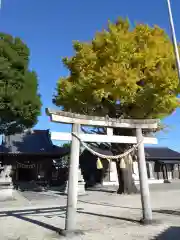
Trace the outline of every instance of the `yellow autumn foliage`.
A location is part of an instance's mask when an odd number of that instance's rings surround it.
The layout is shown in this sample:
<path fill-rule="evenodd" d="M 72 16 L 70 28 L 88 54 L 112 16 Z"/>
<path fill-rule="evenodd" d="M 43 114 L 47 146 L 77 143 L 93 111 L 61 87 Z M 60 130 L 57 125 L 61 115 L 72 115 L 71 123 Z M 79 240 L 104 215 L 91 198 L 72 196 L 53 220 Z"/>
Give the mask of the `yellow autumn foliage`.
<path fill-rule="evenodd" d="M 109 22 L 107 30 L 96 33 L 92 41 L 86 42 L 81 42 L 75 41 L 73 45 L 75 53 L 71 58 L 63 58 L 64 66 L 69 70 L 69 76 L 60 78 L 57 83 L 56 96 L 54 96 L 54 101 L 57 106 L 62 106 L 65 110 L 92 115 L 108 115 L 112 116 L 112 112 L 121 115 L 125 118 L 162 118 L 172 113 L 179 105 L 178 99 L 179 89 L 179 82 L 176 68 L 175 59 L 172 42 L 164 30 L 157 26 L 151 27 L 144 24 L 138 24 L 133 28 L 131 28 L 128 19 L 119 18 L 116 23 Z M 119 105 L 116 104 L 119 100 Z"/>

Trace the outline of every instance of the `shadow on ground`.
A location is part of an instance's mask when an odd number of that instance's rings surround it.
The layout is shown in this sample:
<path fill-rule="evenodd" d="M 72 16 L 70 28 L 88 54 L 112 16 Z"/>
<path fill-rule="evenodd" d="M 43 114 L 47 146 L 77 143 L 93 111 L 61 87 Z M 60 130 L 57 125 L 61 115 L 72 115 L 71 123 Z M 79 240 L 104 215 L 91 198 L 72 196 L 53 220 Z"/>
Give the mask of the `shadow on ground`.
<path fill-rule="evenodd" d="M 114 193 L 116 194 L 117 192 L 118 191 L 113 189 L 99 188 L 89 188 L 85 190 L 88 192 L 98 192 L 111 193 L 111 194 Z"/>
<path fill-rule="evenodd" d="M 174 210 L 162 209 L 160 210 L 154 210 L 153 212 L 159 213 L 163 214 L 172 215 L 180 216 L 180 210 Z M 179 238 L 180 240 L 180 237 Z"/>
<path fill-rule="evenodd" d="M 107 203 L 104 202 L 100 203 L 89 201 L 81 200 L 79 200 L 77 201 L 83 203 L 88 204 L 107 207 L 119 208 L 126 209 L 136 210 L 140 210 L 143 208 L 138 208 L 126 206 L 116 205 L 111 204 Z M 156 209 L 152 210 L 152 212 L 157 213 L 164 214 L 173 215 L 180 216 L 180 210 L 176 210 L 164 209 Z"/>
<path fill-rule="evenodd" d="M 52 221 L 52 225 L 48 223 L 43 222 L 33 218 L 35 217 L 33 216 L 37 216 L 37 217 L 41 216 L 45 218 L 47 218 L 60 217 L 65 219 L 66 206 L 63 206 L 59 207 L 43 208 L 33 209 L 29 209 L 23 210 L 25 209 L 19 210 L 5 211 L 1 211 L 0 216 L 0 218 L 5 217 L 12 217 L 31 223 L 39 226 L 44 228 L 55 232 L 61 235 L 65 234 L 64 233 L 64 229 L 61 229 L 57 227 L 53 226 L 53 218 Z M 140 223 L 140 221 L 133 219 L 126 218 L 113 216 L 109 215 L 102 214 L 91 212 L 84 211 L 84 209 L 83 208 L 79 208 L 78 207 L 77 212 L 82 215 L 96 216 L 104 218 L 116 219 L 121 221 L 125 221 L 135 223 Z"/>
<path fill-rule="evenodd" d="M 36 217 L 42 216 L 42 217 L 50 219 L 54 217 L 58 217 L 66 219 L 65 218 L 66 206 L 62 206 L 58 207 L 43 208 L 33 209 L 35 208 L 23 210 L 25 209 L 18 210 L 4 211 L 0 211 L 0 218 L 3 217 L 12 217 L 31 223 L 55 232 L 61 235 L 63 235 L 64 229 L 61 229 L 55 226 L 53 226 L 53 218 L 52 221 L 52 225 L 48 223 L 43 222 L 33 218 L 35 217 L 33 216 L 38 216 Z M 78 214 L 83 215 L 99 217 L 104 218 L 117 219 L 115 220 L 130 222 L 134 224 L 140 224 L 140 221 L 136 219 L 121 217 L 103 214 L 95 212 L 90 212 L 86 211 L 82 208 L 78 208 L 77 210 Z M 157 240 L 180 239 L 180 227 L 171 227 L 164 232 L 153 238 L 150 240 Z M 180 211 L 166 210 L 155 210 L 154 212 L 160 213 L 163 214 L 172 214 L 180 216 Z M 107 207 L 110 205 L 106 205 Z M 84 202 L 85 204 L 85 201 L 81 201 Z M 121 208 L 120 205 L 119 208 Z"/>
<path fill-rule="evenodd" d="M 100 203 L 88 201 L 80 200 L 77 201 L 79 202 L 87 204 L 96 205 L 108 207 L 121 208 L 126 209 L 141 210 L 141 208 L 137 208 L 125 206 L 120 206 L 107 203 Z"/>
<path fill-rule="evenodd" d="M 171 227 L 169 228 L 155 237 L 150 240 L 179 240 L 180 238 L 180 227 Z"/>
<path fill-rule="evenodd" d="M 122 221 L 124 221 L 134 223 L 139 223 L 140 225 L 140 220 L 132 219 L 130 218 L 118 217 L 110 215 L 101 214 L 92 212 L 78 211 L 77 211 L 78 213 L 88 215 L 101 217 L 115 219 Z"/>
<path fill-rule="evenodd" d="M 18 219 L 23 220 L 30 223 L 35 224 L 39 226 L 56 232 L 60 234 L 63 232 L 63 229 L 58 228 L 52 225 L 42 222 L 38 220 L 32 219 L 30 217 L 31 215 L 36 216 L 43 216 L 49 218 L 51 218 L 55 216 L 58 217 L 63 217 L 64 219 L 64 214 L 66 210 L 66 206 L 61 206 L 63 207 L 42 208 L 36 209 L 19 210 L 9 211 L 1 211 L 0 216 L 1 217 L 14 217 Z M 80 210 L 82 209 L 77 209 Z"/>

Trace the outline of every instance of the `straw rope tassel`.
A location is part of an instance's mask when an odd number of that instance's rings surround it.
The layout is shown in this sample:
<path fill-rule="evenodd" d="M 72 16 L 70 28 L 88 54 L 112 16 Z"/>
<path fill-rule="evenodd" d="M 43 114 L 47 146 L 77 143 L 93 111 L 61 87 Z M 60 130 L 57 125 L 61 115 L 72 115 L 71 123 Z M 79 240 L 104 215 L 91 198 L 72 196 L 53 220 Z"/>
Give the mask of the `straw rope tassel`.
<path fill-rule="evenodd" d="M 122 169 L 126 168 L 126 164 L 125 163 L 124 158 L 121 158 L 120 165 L 121 170 Z"/>
<path fill-rule="evenodd" d="M 97 167 L 97 169 L 103 169 L 103 166 L 101 161 L 100 158 L 98 158 L 96 163 Z"/>

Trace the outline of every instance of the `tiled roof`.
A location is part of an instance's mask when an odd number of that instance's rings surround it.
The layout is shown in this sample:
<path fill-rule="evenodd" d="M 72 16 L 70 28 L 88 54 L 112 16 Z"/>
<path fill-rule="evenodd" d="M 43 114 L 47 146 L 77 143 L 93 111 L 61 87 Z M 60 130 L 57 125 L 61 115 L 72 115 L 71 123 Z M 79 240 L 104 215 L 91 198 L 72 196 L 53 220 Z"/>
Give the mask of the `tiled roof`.
<path fill-rule="evenodd" d="M 179 159 L 180 161 L 180 153 L 173 150 L 169 148 L 165 147 L 146 147 L 145 150 L 145 155 L 147 160 L 153 159 L 156 160 L 154 159 L 161 160 L 177 160 Z"/>
<path fill-rule="evenodd" d="M 53 145 L 51 139 L 49 130 L 32 130 L 34 131 L 28 130 L 30 131 L 24 131 L 26 132 L 3 137 L 2 144 L 0 150 L 3 153 L 14 153 L 19 154 L 17 153 L 37 154 L 43 153 L 46 154 L 57 154 L 64 155 L 68 153 L 69 149 L 64 148 Z"/>

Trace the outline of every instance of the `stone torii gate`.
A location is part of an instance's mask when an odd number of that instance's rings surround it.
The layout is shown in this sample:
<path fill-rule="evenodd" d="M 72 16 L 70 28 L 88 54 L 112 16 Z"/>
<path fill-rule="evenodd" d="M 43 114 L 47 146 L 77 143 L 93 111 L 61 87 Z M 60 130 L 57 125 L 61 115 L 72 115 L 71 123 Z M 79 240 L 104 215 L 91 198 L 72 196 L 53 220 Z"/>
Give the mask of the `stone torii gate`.
<path fill-rule="evenodd" d="M 157 144 L 157 139 L 153 138 L 143 137 L 142 129 L 156 129 L 158 125 L 159 120 L 153 119 L 144 120 L 130 119 L 116 119 L 101 117 L 83 115 L 62 111 L 58 111 L 47 108 L 46 113 L 50 118 L 52 122 L 63 123 L 68 124 L 72 124 L 72 133 L 60 133 L 56 132 L 52 133 L 54 140 L 65 140 L 72 141 L 71 145 L 71 149 L 69 167 L 68 188 L 67 205 L 65 227 L 65 233 L 76 231 L 76 211 L 77 207 L 78 185 L 78 173 L 79 161 L 80 141 L 87 142 L 96 142 L 119 143 L 136 143 L 138 150 L 138 162 L 140 185 L 142 208 L 142 214 L 143 212 L 142 221 L 144 224 L 148 224 L 152 222 L 152 213 L 149 190 L 147 172 L 145 158 L 144 147 L 144 143 L 153 144 Z M 80 129 L 81 125 L 86 126 L 92 126 L 107 127 L 107 135 L 93 134 L 81 134 Z M 127 128 L 136 129 L 136 137 L 132 136 L 113 136 L 113 128 Z"/>

